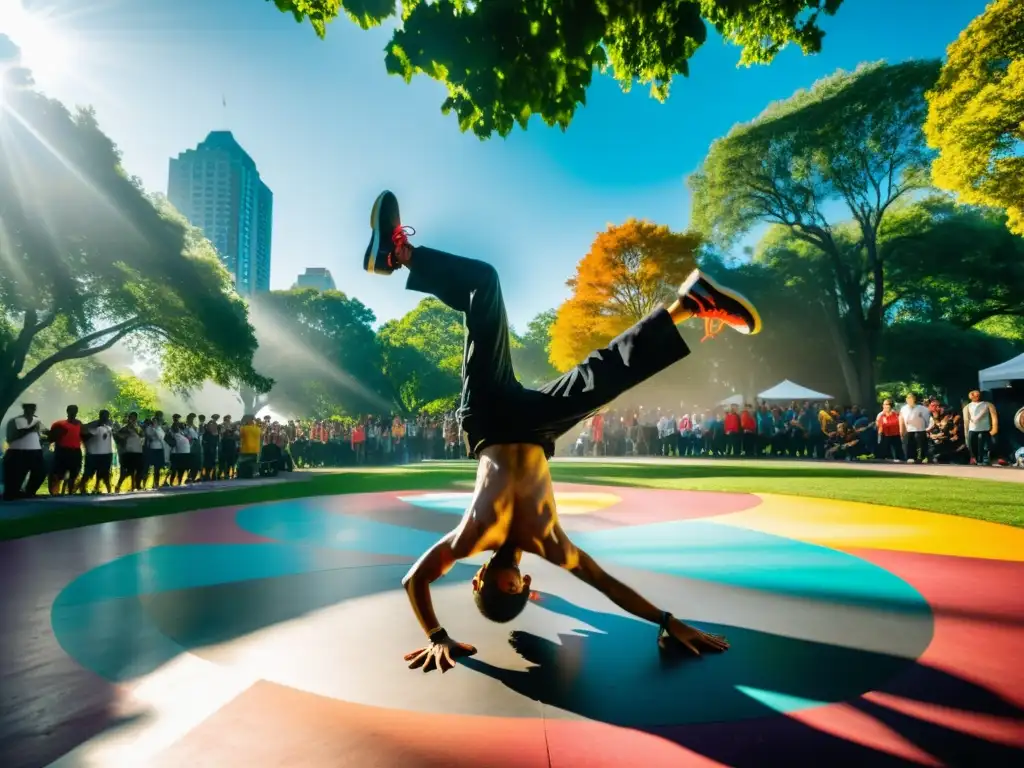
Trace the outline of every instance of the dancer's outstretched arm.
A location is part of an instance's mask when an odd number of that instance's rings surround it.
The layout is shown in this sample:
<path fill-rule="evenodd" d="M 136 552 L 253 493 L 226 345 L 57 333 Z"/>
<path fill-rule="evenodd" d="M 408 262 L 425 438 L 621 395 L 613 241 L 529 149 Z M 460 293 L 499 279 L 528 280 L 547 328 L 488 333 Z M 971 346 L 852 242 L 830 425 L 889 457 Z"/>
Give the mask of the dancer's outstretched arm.
<path fill-rule="evenodd" d="M 402 583 L 407 592 L 414 612 L 425 633 L 429 636 L 441 627 L 433 608 L 429 585 L 448 573 L 457 560 L 466 555 L 456 554 L 455 544 L 457 531 L 452 531 L 441 539 L 416 562 L 404 578 Z"/>
<path fill-rule="evenodd" d="M 583 550 L 575 548 L 575 556 L 569 558 L 565 566 L 575 576 L 600 591 L 619 607 L 637 617 L 660 626 L 665 633 L 694 654 L 699 655 L 702 650 L 724 651 L 730 646 L 724 637 L 703 632 L 680 621 L 667 612 L 660 610 L 634 590 L 616 579 L 605 571 Z"/>
<path fill-rule="evenodd" d="M 453 667 L 455 658 L 476 654 L 475 647 L 452 640 L 439 622 L 432 604 L 430 585 L 449 571 L 457 560 L 469 556 L 470 551 L 459 551 L 463 547 L 458 543 L 468 537 L 459 537 L 459 528 L 441 539 L 417 561 L 403 580 L 413 610 L 430 643 L 426 646 L 406 655 L 405 659 L 413 670 L 422 666 L 425 672 L 436 667 L 443 672 Z"/>

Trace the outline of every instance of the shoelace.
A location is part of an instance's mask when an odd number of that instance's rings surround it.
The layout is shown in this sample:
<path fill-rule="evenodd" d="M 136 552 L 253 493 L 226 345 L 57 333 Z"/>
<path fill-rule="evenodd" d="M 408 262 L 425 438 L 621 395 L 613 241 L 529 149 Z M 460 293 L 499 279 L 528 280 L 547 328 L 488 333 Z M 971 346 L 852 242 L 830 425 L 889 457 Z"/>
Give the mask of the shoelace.
<path fill-rule="evenodd" d="M 389 256 L 389 266 L 393 268 L 397 266 L 395 262 L 395 252 L 408 246 L 408 238 L 416 233 L 414 227 L 403 225 L 399 225 L 394 230 L 392 234 L 392 241 L 394 248 L 393 252 Z"/>
<path fill-rule="evenodd" d="M 701 341 L 702 342 L 709 340 L 719 334 L 729 323 L 733 317 L 729 312 L 714 305 L 713 300 L 709 299 L 707 303 L 711 306 L 706 306 L 699 297 L 691 295 L 691 299 L 698 305 L 698 311 L 695 316 L 704 320 L 705 328 L 705 334 Z"/>

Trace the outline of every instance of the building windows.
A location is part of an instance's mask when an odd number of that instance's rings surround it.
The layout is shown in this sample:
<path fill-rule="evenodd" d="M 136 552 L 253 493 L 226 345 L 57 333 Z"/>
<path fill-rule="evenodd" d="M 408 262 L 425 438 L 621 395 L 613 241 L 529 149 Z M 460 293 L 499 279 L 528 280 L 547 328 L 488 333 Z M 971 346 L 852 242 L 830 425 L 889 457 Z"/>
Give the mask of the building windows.
<path fill-rule="evenodd" d="M 270 243 L 272 224 L 272 194 L 260 178 L 255 163 L 229 132 L 213 132 L 194 149 L 188 150 L 170 161 L 168 196 L 172 203 L 196 226 L 202 229 L 213 244 L 226 268 L 235 276 L 237 289 L 242 293 L 269 289 Z"/>

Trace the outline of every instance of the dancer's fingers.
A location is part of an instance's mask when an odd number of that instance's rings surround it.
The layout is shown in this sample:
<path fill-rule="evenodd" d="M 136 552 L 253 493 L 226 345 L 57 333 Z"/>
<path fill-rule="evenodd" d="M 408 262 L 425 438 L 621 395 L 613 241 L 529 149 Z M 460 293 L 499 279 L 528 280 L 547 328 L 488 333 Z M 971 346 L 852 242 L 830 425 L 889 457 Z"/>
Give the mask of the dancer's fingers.
<path fill-rule="evenodd" d="M 409 669 L 417 669 L 422 666 L 424 666 L 427 660 L 428 651 L 424 650 L 412 659 L 409 665 Z"/>

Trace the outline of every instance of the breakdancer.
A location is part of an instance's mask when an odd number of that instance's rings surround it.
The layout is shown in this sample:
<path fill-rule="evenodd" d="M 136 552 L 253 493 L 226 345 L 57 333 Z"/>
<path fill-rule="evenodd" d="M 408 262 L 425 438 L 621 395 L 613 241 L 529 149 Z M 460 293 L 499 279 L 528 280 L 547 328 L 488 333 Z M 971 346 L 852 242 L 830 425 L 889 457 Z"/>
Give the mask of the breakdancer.
<path fill-rule="evenodd" d="M 472 580 L 473 597 L 481 614 L 496 622 L 507 622 L 518 616 L 530 598 L 531 578 L 519 569 L 522 552 L 533 553 L 570 572 L 630 613 L 659 627 L 659 647 L 684 649 L 698 656 L 702 650 L 721 651 L 730 647 L 725 639 L 686 625 L 611 576 L 569 540 L 559 523 L 548 462 L 557 438 L 626 391 L 686 356 L 690 352 L 676 325 L 692 317 L 705 320 L 706 338 L 728 326 L 745 335 L 759 332 L 762 320 L 750 302 L 695 270 L 682 285 L 669 309 L 658 309 L 564 375 L 536 390 L 523 387 L 515 377 L 510 354 L 509 329 L 498 274 L 489 264 L 408 243 L 412 230 L 402 225 L 397 197 L 387 190 L 376 199 L 371 212 L 372 237 L 363 259 L 366 271 L 388 275 L 404 267 L 409 270 L 406 288 L 430 294 L 464 315 L 466 330 L 459 415 L 471 451 L 479 460 L 474 496 L 459 525 L 425 553 L 402 580 L 414 610 L 430 644 L 405 656 L 410 668 L 450 670 L 458 657 L 475 654 L 476 648 L 452 639 L 439 622 L 432 605 L 430 585 L 450 570 L 455 562 L 488 550 L 494 553 Z"/>

